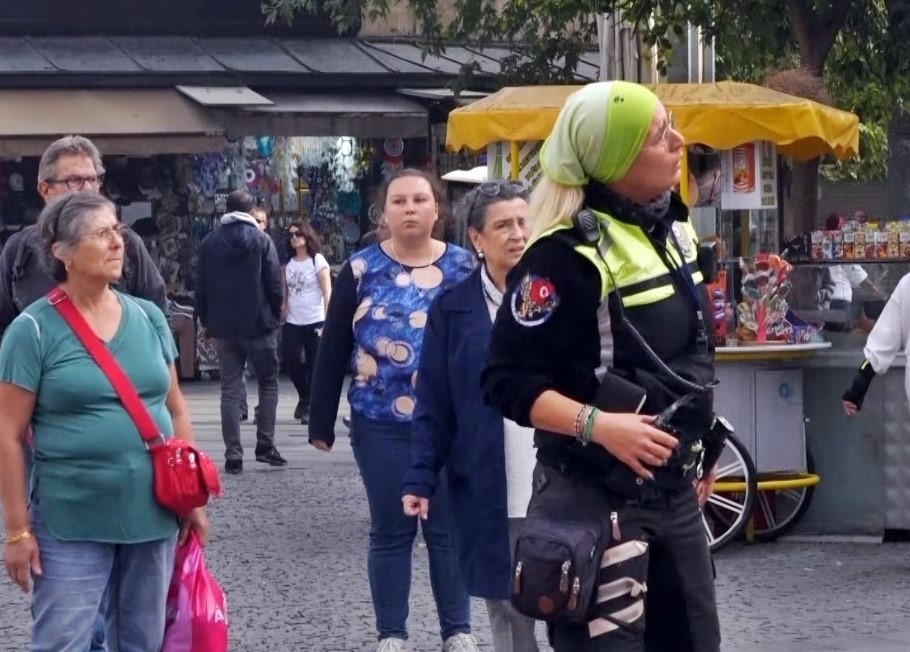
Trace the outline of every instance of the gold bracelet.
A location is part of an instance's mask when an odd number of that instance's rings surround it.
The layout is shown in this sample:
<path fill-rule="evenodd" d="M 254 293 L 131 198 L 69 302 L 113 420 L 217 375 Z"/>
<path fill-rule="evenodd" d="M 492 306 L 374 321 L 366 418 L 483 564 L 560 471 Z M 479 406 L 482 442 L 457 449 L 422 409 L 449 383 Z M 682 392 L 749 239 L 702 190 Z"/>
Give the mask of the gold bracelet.
<path fill-rule="evenodd" d="M 10 545 L 15 544 L 21 541 L 32 537 L 32 532 L 28 529 L 18 533 L 19 534 L 8 535 L 5 539 L 5 544 Z"/>

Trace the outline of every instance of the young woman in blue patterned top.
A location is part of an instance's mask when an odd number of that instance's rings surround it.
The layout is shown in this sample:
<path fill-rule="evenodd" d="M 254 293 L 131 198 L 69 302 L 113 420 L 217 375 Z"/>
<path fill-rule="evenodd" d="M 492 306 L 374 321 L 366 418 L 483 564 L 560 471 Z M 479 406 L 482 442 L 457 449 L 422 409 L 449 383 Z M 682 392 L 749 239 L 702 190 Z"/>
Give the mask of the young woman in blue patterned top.
<path fill-rule="evenodd" d="M 428 310 L 434 298 L 443 290 L 467 277 L 474 268 L 474 257 L 464 249 L 433 239 L 432 231 L 439 218 L 442 198 L 436 179 L 423 172 L 406 168 L 393 174 L 383 188 L 380 197 L 391 238 L 354 254 L 339 273 L 327 314 L 314 372 L 308 440 L 318 449 L 329 452 L 335 440 L 334 429 L 345 372 L 353 371 L 348 397 L 352 412 L 351 443 L 365 487 L 371 515 L 369 575 L 380 643 L 378 652 L 397 652 L 405 649 L 412 550 L 417 531 L 417 519 L 403 515 L 400 504 L 400 489 L 411 460 L 410 433 L 415 404 L 414 388 Z M 469 600 L 459 569 L 456 547 L 450 531 L 448 500 L 442 480 L 433 498 L 433 506 L 422 528 L 429 554 L 431 578 L 445 652 L 474 652 L 477 648 L 470 634 Z"/>

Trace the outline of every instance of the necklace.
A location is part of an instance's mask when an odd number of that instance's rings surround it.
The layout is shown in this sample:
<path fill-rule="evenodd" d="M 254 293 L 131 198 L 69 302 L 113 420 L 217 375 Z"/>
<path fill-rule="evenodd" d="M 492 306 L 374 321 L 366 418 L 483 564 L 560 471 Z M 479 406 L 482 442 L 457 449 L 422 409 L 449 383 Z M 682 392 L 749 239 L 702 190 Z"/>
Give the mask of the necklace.
<path fill-rule="evenodd" d="M 396 275 L 395 284 L 401 287 L 405 287 L 412 284 L 413 280 L 413 270 L 416 267 L 412 267 L 410 272 L 406 271 L 397 252 L 393 238 L 388 240 L 392 252 L 393 258 L 398 265 L 401 271 Z M 430 260 L 422 267 L 427 267 L 431 265 L 435 257 L 435 245 L 431 240 L 431 245 Z"/>

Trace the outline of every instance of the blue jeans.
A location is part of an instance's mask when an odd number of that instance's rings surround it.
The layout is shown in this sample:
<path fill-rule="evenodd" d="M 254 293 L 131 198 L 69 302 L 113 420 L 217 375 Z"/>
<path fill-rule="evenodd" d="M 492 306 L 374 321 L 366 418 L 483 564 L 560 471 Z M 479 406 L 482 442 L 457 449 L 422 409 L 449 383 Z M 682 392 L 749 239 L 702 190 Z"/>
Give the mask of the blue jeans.
<path fill-rule="evenodd" d="M 39 547 L 42 575 L 33 577 L 34 587 L 32 598 L 33 632 L 32 652 L 84 652 L 91 647 L 100 606 L 105 604 L 107 645 L 110 652 L 159 652 L 163 641 L 166 596 L 172 575 L 176 538 L 133 544 L 112 544 L 62 541 L 53 536 L 44 524 L 38 509 L 33 504 L 31 518 L 32 528 Z"/>
<path fill-rule="evenodd" d="M 412 553 L 418 527 L 417 518 L 404 516 L 401 499 L 402 482 L 411 462 L 410 424 L 369 419 L 354 412 L 352 416 L 351 442 L 353 450 L 365 487 L 370 511 L 371 523 L 368 571 L 379 639 L 394 637 L 406 639 L 409 595 L 411 581 Z M 429 555 L 430 579 L 440 623 L 441 636 L 444 640 L 456 633 L 470 633 L 470 603 L 461 575 L 455 541 L 450 529 L 449 503 L 446 486 L 442 478 L 430 503 L 429 518 L 421 524 Z"/>

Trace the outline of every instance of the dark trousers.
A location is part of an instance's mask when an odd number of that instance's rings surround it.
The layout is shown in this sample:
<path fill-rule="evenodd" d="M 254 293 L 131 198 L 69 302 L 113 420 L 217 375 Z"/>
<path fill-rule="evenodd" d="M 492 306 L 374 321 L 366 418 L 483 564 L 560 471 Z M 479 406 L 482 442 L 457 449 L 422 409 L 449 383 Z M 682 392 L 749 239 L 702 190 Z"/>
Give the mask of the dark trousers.
<path fill-rule="evenodd" d="M 588 625 L 550 627 L 550 636 L 555 652 L 720 652 L 720 631 L 715 598 L 713 567 L 694 488 L 663 493 L 652 489 L 646 497 L 630 501 L 612 501 L 607 493 L 602 494 L 603 510 L 608 513 L 616 511 L 620 538 L 611 542 L 598 576 Z M 555 471 L 549 471 L 554 490 L 571 492 L 573 482 Z M 626 586 L 621 595 L 609 591 L 611 586 Z M 609 592 L 598 602 L 597 589 Z M 616 621 L 627 623 L 619 627 Z"/>
<path fill-rule="evenodd" d="M 282 355 L 285 370 L 292 382 L 298 394 L 298 401 L 302 403 L 305 409 L 309 407 L 313 371 L 320 337 L 319 332 L 323 325 L 323 321 L 314 324 L 300 325 L 285 323 L 282 330 Z"/>
<path fill-rule="evenodd" d="M 368 571 L 379 639 L 394 637 L 406 639 L 413 548 L 418 528 L 417 518 L 404 515 L 401 499 L 402 483 L 411 461 L 410 424 L 369 419 L 354 412 L 352 416 L 351 443 L 367 494 L 371 520 Z M 456 546 L 450 524 L 449 503 L 446 485 L 442 476 L 430 503 L 428 519 L 420 523 L 429 556 L 430 580 L 440 623 L 440 635 L 445 639 L 455 634 L 470 632 L 470 602 L 461 574 Z"/>
<path fill-rule="evenodd" d="M 221 380 L 221 417 L 222 433 L 226 449 L 225 454 L 226 460 L 243 460 L 243 450 L 240 435 L 240 415 L 246 398 L 243 377 L 245 365 L 249 359 L 255 372 L 258 386 L 259 408 L 256 437 L 256 454 L 264 453 L 274 447 L 274 433 L 278 394 L 278 355 L 277 346 L 278 329 L 269 334 L 253 339 L 216 340 Z"/>

